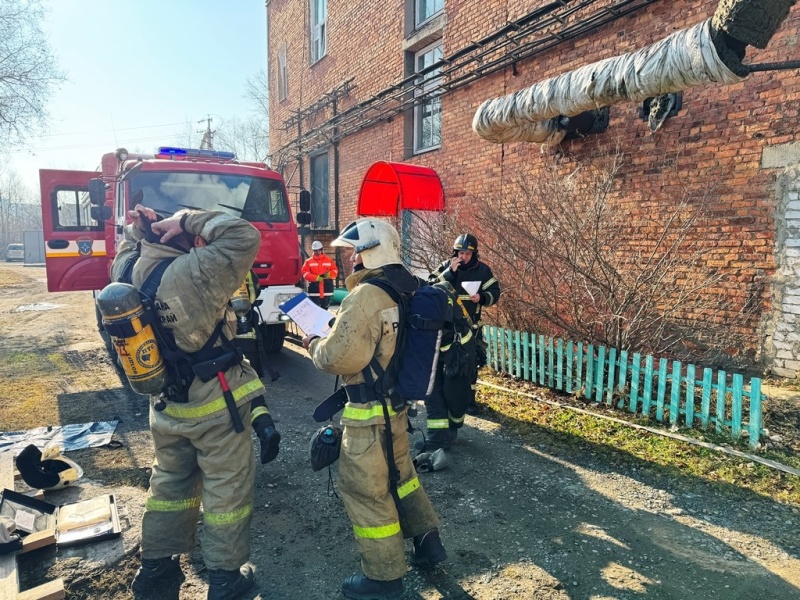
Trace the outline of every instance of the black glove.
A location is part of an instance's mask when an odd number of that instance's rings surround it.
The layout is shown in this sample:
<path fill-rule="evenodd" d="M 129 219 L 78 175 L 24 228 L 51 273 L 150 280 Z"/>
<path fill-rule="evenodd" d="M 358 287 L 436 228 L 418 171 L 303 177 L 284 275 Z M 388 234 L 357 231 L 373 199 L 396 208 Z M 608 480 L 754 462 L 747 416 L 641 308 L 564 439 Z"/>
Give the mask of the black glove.
<path fill-rule="evenodd" d="M 281 437 L 280 433 L 275 428 L 273 419 L 268 415 L 260 415 L 253 423 L 253 428 L 257 435 L 260 441 L 260 459 L 262 464 L 266 464 L 276 458 L 279 452 L 279 445 Z"/>

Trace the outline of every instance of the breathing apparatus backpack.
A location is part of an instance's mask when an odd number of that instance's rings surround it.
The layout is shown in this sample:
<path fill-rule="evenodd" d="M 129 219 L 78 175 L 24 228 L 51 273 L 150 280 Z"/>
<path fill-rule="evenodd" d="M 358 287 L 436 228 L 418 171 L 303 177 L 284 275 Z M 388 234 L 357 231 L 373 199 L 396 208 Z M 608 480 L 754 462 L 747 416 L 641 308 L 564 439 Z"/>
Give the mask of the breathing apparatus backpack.
<path fill-rule="evenodd" d="M 156 293 L 167 267 L 175 260 L 171 258 L 162 260 L 151 273 L 138 290 L 129 283 L 116 282 L 108 285 L 97 295 L 97 305 L 103 317 L 103 326 L 110 335 L 121 358 L 127 356 L 129 360 L 122 360 L 123 367 L 133 390 L 144 395 L 162 395 L 162 400 L 155 405 L 155 410 L 164 410 L 164 399 L 174 402 L 184 403 L 188 401 L 188 391 L 196 375 L 204 382 L 217 377 L 219 373 L 242 361 L 243 353 L 221 333 L 225 320 L 220 320 L 206 344 L 198 352 L 187 353 L 178 348 L 171 330 L 161 324 L 155 305 Z M 231 411 L 237 432 L 242 428 L 237 412 Z M 215 345 L 219 339 L 221 346 Z"/>
<path fill-rule="evenodd" d="M 386 278 L 374 278 L 364 281 L 385 290 L 397 304 L 400 316 L 398 332 L 394 355 L 383 372 L 379 372 L 374 385 L 377 393 L 390 398 L 395 407 L 418 400 L 427 400 L 432 393 L 436 376 L 443 333 L 446 327 L 452 328 L 457 299 L 450 286 L 424 285 L 411 294 L 400 291 Z M 373 360 L 371 365 L 374 369 L 377 361 Z"/>

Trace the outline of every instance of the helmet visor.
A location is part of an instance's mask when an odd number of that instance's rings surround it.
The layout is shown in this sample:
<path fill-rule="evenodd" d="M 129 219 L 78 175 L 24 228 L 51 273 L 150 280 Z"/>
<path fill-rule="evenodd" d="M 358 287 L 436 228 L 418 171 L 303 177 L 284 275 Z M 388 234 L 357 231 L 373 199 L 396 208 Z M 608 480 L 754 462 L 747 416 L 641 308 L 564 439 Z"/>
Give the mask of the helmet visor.
<path fill-rule="evenodd" d="M 359 221 L 354 221 L 345 228 L 337 239 L 332 242 L 331 246 L 344 246 L 348 245 L 353 247 L 358 254 L 368 249 L 378 246 L 381 242 L 375 236 L 368 226 L 363 228 L 370 234 L 368 239 L 363 235 L 364 231 L 359 226 Z"/>

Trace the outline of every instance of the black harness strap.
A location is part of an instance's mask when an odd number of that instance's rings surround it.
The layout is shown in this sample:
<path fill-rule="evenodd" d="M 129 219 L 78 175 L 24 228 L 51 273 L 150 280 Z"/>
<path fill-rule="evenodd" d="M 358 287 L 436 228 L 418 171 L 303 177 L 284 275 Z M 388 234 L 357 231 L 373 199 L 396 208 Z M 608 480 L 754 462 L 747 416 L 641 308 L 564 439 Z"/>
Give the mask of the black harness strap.
<path fill-rule="evenodd" d="M 172 383 L 167 390 L 167 399 L 178 402 L 188 402 L 188 390 L 195 376 L 199 376 L 205 382 L 216 376 L 218 372 L 241 362 L 242 354 L 235 345 L 222 334 L 224 319 L 220 320 L 209 339 L 200 350 L 190 353 L 178 349 L 172 330 L 162 326 L 155 304 L 155 297 L 166 270 L 175 258 L 161 260 L 144 282 L 139 291 L 148 320 L 152 324 L 163 358 L 172 376 Z M 204 368 L 205 364 L 210 367 L 211 374 L 207 375 Z M 216 341 L 222 339 L 222 347 L 216 346 Z"/>
<path fill-rule="evenodd" d="M 391 425 L 391 419 L 388 411 L 387 398 L 382 394 L 376 394 L 377 398 L 381 404 L 385 422 L 385 432 L 386 456 L 389 474 L 389 489 L 399 514 L 405 516 L 405 509 L 400 500 L 398 490 L 398 486 L 400 479 L 400 473 L 395 462 L 393 443 L 393 437 Z M 370 365 L 365 368 L 363 372 L 367 389 L 375 389 L 375 381 L 372 375 L 372 369 L 374 369 L 379 379 L 383 374 L 383 370 L 377 360 L 373 357 L 370 362 Z"/>

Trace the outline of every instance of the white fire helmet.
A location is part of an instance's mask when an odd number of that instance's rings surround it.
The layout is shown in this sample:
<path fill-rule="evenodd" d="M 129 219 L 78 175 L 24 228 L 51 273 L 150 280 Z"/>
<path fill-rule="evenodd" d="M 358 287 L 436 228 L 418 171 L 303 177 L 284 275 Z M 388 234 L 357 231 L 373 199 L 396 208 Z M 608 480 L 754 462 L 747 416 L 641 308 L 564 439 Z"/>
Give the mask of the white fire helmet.
<path fill-rule="evenodd" d="M 83 476 L 83 470 L 77 463 L 62 455 L 59 448 L 55 446 L 46 449 L 43 454 L 35 445 L 30 444 L 16 457 L 16 466 L 23 480 L 31 487 L 35 489 L 54 490 L 62 489 L 74 483 Z"/>
<path fill-rule="evenodd" d="M 323 248 L 323 244 L 319 241 L 314 241 L 311 246 L 312 251 L 318 250 L 322 250 Z"/>
<path fill-rule="evenodd" d="M 353 222 L 345 228 L 337 239 L 332 242 L 331 246 L 351 246 L 360 254 L 365 268 L 371 269 L 390 264 L 401 264 L 401 240 L 395 228 L 388 222 L 373 218 L 362 218 Z"/>

